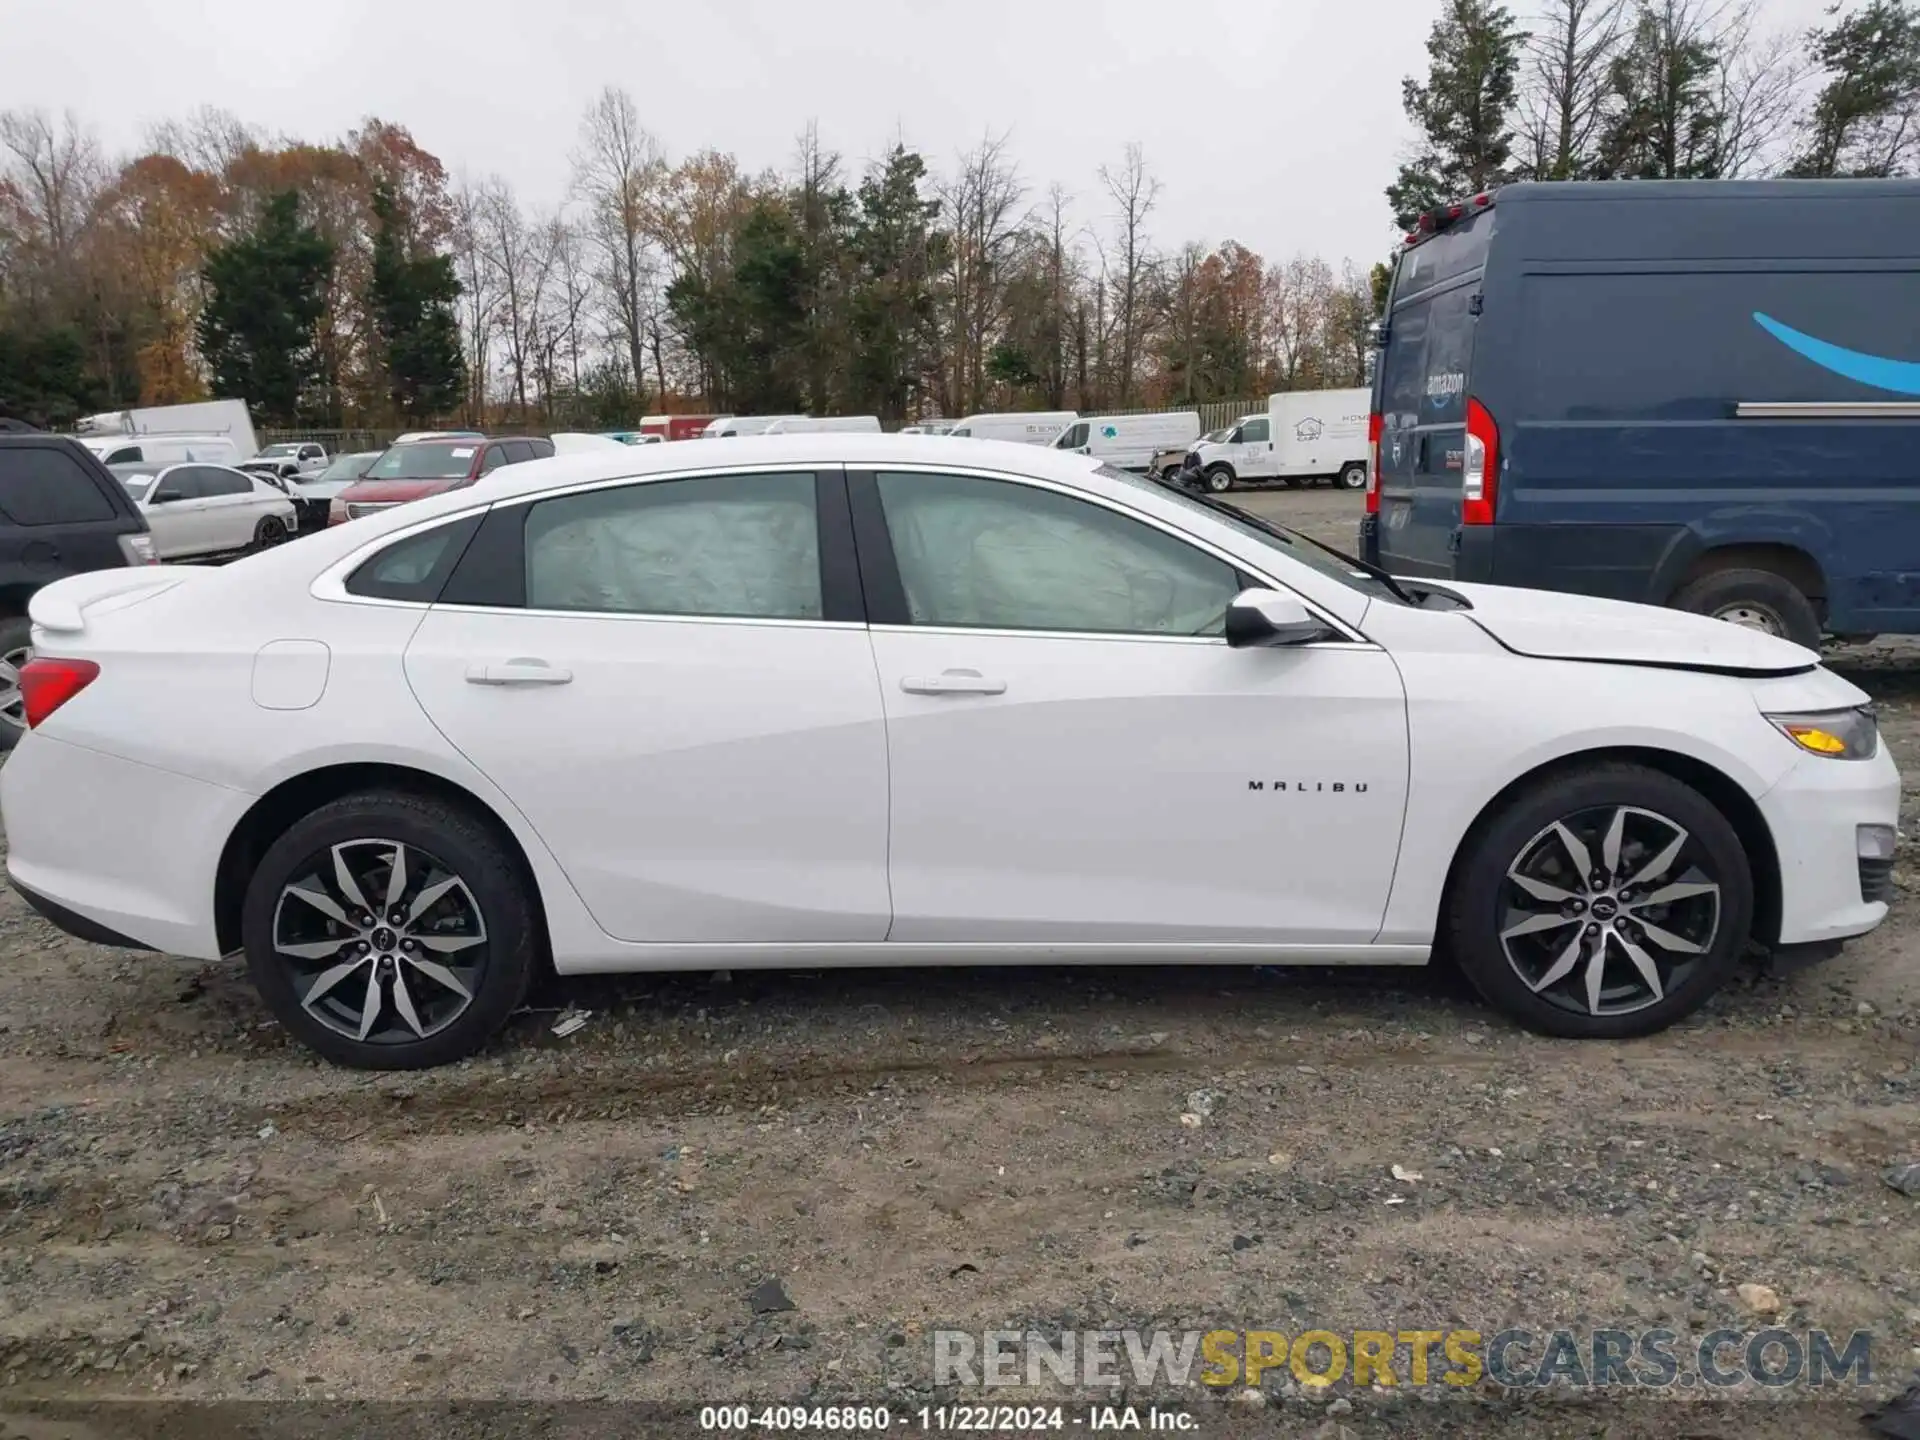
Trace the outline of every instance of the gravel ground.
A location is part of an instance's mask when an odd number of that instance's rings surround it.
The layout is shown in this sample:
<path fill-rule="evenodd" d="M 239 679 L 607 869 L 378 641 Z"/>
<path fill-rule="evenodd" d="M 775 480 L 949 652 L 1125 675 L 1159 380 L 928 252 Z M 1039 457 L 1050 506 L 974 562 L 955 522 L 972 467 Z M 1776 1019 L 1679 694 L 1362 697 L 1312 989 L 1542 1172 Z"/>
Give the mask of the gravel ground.
<path fill-rule="evenodd" d="M 630 1411 L 328 1411 L 326 1401 L 880 1399 L 902 1412 L 927 1401 L 933 1327 L 1414 1328 L 1761 1327 L 1741 1285 L 1775 1291 L 1782 1326 L 1874 1333 L 1874 1387 L 1825 1403 L 1797 1391 L 1732 1405 L 1614 1397 L 1557 1403 L 1481 1389 L 1434 1405 L 1379 1393 L 1306 1398 L 1271 1380 L 1265 1404 L 1212 1404 L 1202 1433 L 1797 1436 L 1854 1433 L 1864 1401 L 1899 1389 L 1920 1351 L 1920 1204 L 1882 1181 L 1889 1164 L 1920 1159 L 1920 999 L 1912 903 L 1838 961 L 1786 978 L 1749 974 L 1685 1026 L 1645 1042 L 1574 1045 L 1517 1033 L 1443 971 L 1042 970 L 748 974 L 569 984 L 473 1062 L 410 1078 L 353 1074 L 314 1063 L 272 1024 L 238 969 L 99 949 L 61 936 L 6 894 L 0 916 L 0 1436 L 50 1440 L 165 1431 L 157 1420 L 64 1405 L 113 1399 L 304 1400 L 308 1406 L 200 1412 L 182 1433 L 356 1433 L 509 1434 L 516 1413 L 570 1434 L 633 1433 Z M 1834 657 L 1882 699 L 1886 736 L 1909 773 L 1920 776 L 1920 649 L 1889 641 Z M 1323 492 L 1255 497 L 1257 508 L 1348 543 L 1358 497 Z M 558 1005 L 591 1007 L 587 1028 L 562 1040 L 548 1034 Z M 776 1277 L 794 1308 L 756 1313 L 749 1293 Z"/>

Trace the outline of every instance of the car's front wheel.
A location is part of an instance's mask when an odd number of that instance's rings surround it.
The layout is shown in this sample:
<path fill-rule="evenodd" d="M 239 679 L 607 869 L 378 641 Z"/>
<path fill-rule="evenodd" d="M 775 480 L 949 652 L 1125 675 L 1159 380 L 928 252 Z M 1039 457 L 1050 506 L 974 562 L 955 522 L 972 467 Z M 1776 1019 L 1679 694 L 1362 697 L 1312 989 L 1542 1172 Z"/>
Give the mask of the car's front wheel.
<path fill-rule="evenodd" d="M 1448 937 L 1459 965 L 1484 997 L 1523 1025 L 1540 1033 L 1579 1038 L 1625 1038 L 1659 1031 L 1697 1009 L 1732 972 L 1748 937 L 1753 911 L 1753 882 L 1745 851 L 1732 824 L 1710 800 L 1676 778 L 1644 766 L 1609 763 L 1550 776 L 1516 796 L 1472 835 L 1456 869 L 1447 904 Z"/>
<path fill-rule="evenodd" d="M 422 1069 L 456 1060 L 479 1050 L 521 1002 L 536 965 L 535 907 L 519 869 L 493 830 L 471 813 L 444 801 L 400 791 L 369 791 L 332 801 L 298 821 L 268 848 L 250 881 L 241 926 L 250 972 L 269 1009 L 298 1039 L 330 1060 L 360 1069 Z"/>
<path fill-rule="evenodd" d="M 1207 489 L 1214 493 L 1224 493 L 1233 489 L 1235 482 L 1235 475 L 1232 469 L 1224 465 L 1220 465 L 1207 470 L 1204 478 Z"/>

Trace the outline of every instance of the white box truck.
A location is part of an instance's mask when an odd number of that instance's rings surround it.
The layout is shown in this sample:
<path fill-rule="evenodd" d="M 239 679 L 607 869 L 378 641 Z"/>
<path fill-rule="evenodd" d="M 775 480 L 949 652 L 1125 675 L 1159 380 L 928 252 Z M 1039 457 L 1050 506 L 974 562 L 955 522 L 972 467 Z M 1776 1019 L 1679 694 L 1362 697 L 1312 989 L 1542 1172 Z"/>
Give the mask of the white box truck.
<path fill-rule="evenodd" d="M 237 400 L 219 400 L 167 406 L 136 408 L 84 417 L 75 426 L 76 439 L 107 463 L 170 464 L 196 460 L 231 466 L 253 458 L 259 449 L 245 402 Z"/>
<path fill-rule="evenodd" d="M 1270 396 L 1267 412 L 1243 416 L 1221 441 L 1199 443 L 1189 454 L 1184 473 L 1216 494 L 1240 486 L 1313 484 L 1326 479 L 1352 491 L 1364 489 L 1367 478 L 1367 432 L 1370 392 L 1364 388 L 1339 390 L 1282 392 Z"/>
<path fill-rule="evenodd" d="M 1054 448 L 1086 454 L 1119 468 L 1144 473 L 1149 470 L 1156 453 L 1193 445 L 1201 433 L 1200 417 L 1195 411 L 1131 415 L 1095 416 L 1078 419 L 1061 431 L 1054 443 Z"/>
<path fill-rule="evenodd" d="M 947 433 L 956 438 L 976 438 L 1051 446 L 1064 428 L 1078 420 L 1077 411 L 988 413 L 966 416 Z"/>

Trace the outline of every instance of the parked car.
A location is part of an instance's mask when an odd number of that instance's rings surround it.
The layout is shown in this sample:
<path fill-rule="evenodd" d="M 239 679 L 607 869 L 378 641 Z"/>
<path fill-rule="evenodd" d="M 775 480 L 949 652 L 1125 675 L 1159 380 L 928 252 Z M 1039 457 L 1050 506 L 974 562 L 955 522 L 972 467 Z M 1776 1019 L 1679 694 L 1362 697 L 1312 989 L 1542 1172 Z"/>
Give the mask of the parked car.
<path fill-rule="evenodd" d="M 1062 430 L 1053 442 L 1053 448 L 1087 455 L 1128 471 L 1147 473 L 1156 455 L 1172 448 L 1188 449 L 1202 432 L 1197 411 L 1137 415 L 1097 416 L 1079 419 Z"/>
<path fill-rule="evenodd" d="M 1188 459 L 1195 446 L 1177 446 L 1156 452 L 1152 458 L 1147 472 L 1170 484 L 1180 480 Z M 1196 445 L 1220 442 L 1233 432 L 1231 426 L 1212 431 L 1202 436 Z"/>
<path fill-rule="evenodd" d="M 986 413 L 970 415 L 955 423 L 949 433 L 956 438 L 990 439 L 1041 445 L 1052 445 L 1063 430 L 1079 418 L 1075 411 Z"/>
<path fill-rule="evenodd" d="M 1676 606 L 1816 645 L 1825 634 L 1920 633 L 1920 525 L 1909 502 L 1920 486 L 1920 370 L 1913 317 L 1920 313 L 1920 180 L 1518 184 L 1429 214 L 1399 256 L 1378 356 L 1371 428 L 1379 451 L 1360 542 L 1364 557 L 1403 575 L 1518 584 Z"/>
<path fill-rule="evenodd" d="M 158 557 L 164 561 L 228 556 L 271 548 L 284 542 L 297 528 L 297 512 L 292 498 L 276 480 L 223 465 L 185 464 L 149 469 L 131 466 L 112 467 L 147 522 Z"/>
<path fill-rule="evenodd" d="M 553 441 L 538 437 L 503 437 L 487 439 L 436 439 L 396 442 L 369 467 L 362 479 L 346 487 L 330 501 L 329 524 L 338 524 L 444 491 L 468 486 L 500 467 L 554 454 Z"/>
<path fill-rule="evenodd" d="M 300 533 L 313 533 L 325 528 L 329 521 L 332 500 L 365 474 L 384 451 L 368 451 L 341 454 L 334 457 L 325 469 L 316 475 L 284 482 L 296 506 Z"/>
<path fill-rule="evenodd" d="M 249 464 L 271 464 L 285 478 L 316 476 L 327 468 L 329 458 L 324 446 L 314 442 L 284 442 L 266 446 L 253 457 Z"/>
<path fill-rule="evenodd" d="M 1370 391 L 1363 389 L 1280 392 L 1270 396 L 1267 411 L 1242 417 L 1220 441 L 1200 441 L 1188 454 L 1183 465 L 1209 492 L 1222 493 L 1238 486 L 1280 483 L 1289 486 L 1330 481 L 1353 491 L 1366 488 Z"/>
<path fill-rule="evenodd" d="M 1502 587 L 1405 583 L 1230 507 L 1071 454 L 924 437 L 834 435 L 747 440 L 720 453 L 663 445 L 530 466 L 233 566 L 65 579 L 30 602 L 44 644 L 22 674 L 30 732 L 0 774 L 9 877 L 32 906 L 75 935 L 211 961 L 242 949 L 267 1005 L 293 1036 L 342 1064 L 410 1069 L 472 1053 L 518 1008 L 537 968 L 584 972 L 960 961 L 1423 964 L 1441 942 L 1487 998 L 1524 1025 L 1556 1036 L 1619 1037 L 1655 1031 L 1697 1008 L 1735 969 L 1751 937 L 1786 954 L 1826 954 L 1886 917 L 1901 783 L 1863 692 L 1789 641 L 1675 611 Z"/>
<path fill-rule="evenodd" d="M 41 585 L 70 575 L 153 564 L 158 559 L 145 521 L 133 500 L 90 450 L 73 440 L 0 421 L 0 753 L 11 749 L 24 732 L 25 719 L 19 675 L 33 653 L 28 604 Z"/>
<path fill-rule="evenodd" d="M 618 430 L 614 431 L 599 432 L 600 437 L 614 440 L 622 444 L 633 445 L 663 443 L 666 437 L 662 434 L 635 430 Z"/>

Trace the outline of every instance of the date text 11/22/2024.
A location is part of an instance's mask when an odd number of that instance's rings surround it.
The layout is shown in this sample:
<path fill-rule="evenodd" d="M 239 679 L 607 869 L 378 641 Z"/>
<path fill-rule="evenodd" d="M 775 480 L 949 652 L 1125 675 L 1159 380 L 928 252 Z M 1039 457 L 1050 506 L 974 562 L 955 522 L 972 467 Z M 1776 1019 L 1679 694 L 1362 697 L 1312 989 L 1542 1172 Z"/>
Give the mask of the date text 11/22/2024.
<path fill-rule="evenodd" d="M 1079 1406 L 1043 1405 L 1018 1406 L 985 1404 L 924 1407 L 895 1414 L 886 1406 L 816 1406 L 794 1405 L 756 1406 L 739 1404 L 702 1407 L 698 1418 L 702 1432 L 814 1432 L 858 1435 L 894 1431 L 935 1433 L 1027 1433 L 1155 1431 L 1165 1433 L 1195 1433 L 1199 1427 L 1198 1417 L 1177 1407 L 1094 1404 Z"/>

